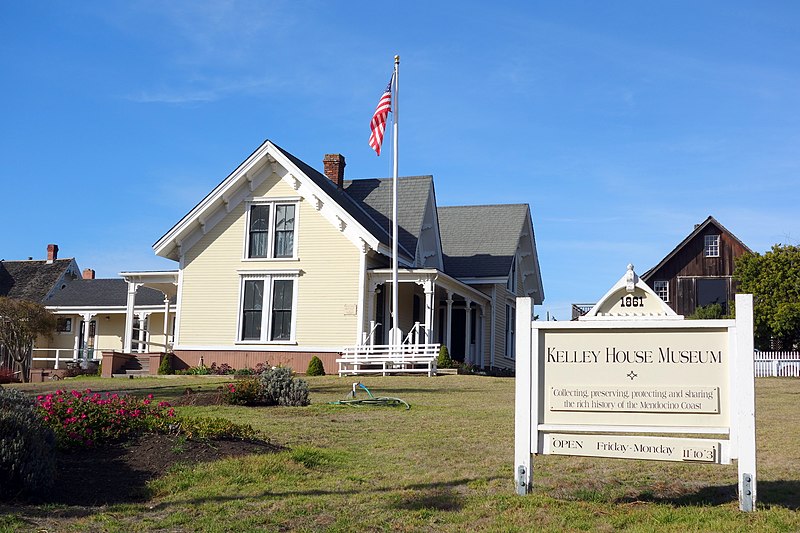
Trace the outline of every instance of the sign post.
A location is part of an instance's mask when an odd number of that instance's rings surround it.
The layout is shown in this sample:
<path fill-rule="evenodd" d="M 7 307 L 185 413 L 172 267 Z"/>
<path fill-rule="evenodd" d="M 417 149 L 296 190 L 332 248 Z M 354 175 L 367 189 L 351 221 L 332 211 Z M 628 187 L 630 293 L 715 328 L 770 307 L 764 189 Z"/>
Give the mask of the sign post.
<path fill-rule="evenodd" d="M 628 273 L 578 322 L 530 322 L 531 300 L 522 297 L 517 303 L 517 359 L 515 428 L 515 481 L 517 494 L 527 494 L 532 488 L 534 455 L 547 454 L 725 464 L 738 460 L 740 508 L 747 512 L 755 509 L 756 493 L 752 295 L 736 295 L 737 320 L 685 320 L 673 312 L 628 266 Z M 695 434 L 703 438 L 670 437 L 671 434 Z"/>

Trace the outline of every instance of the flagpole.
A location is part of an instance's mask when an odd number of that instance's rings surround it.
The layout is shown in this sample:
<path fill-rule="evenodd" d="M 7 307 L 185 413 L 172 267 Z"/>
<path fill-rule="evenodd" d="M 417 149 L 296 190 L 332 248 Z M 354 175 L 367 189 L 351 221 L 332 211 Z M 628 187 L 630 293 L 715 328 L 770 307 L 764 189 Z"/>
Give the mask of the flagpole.
<path fill-rule="evenodd" d="M 398 189 L 398 134 L 399 130 L 398 126 L 399 96 L 399 55 L 396 55 L 394 69 L 394 95 L 393 102 L 394 106 L 393 129 L 393 212 L 393 234 L 392 238 L 393 242 L 392 280 L 393 284 L 392 295 L 392 311 L 394 334 L 393 333 L 392 345 L 399 346 L 401 340 L 399 331 L 398 292 Z"/>

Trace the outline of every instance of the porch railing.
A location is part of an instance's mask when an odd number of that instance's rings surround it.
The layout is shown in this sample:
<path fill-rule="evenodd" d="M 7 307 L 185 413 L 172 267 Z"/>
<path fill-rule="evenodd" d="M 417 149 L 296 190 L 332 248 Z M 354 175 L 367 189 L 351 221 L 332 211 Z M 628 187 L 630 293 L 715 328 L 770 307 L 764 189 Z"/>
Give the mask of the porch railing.
<path fill-rule="evenodd" d="M 32 351 L 32 362 L 53 362 L 53 369 L 57 370 L 61 368 L 63 363 L 70 362 L 80 362 L 85 360 L 95 362 L 100 360 L 95 357 L 95 349 L 79 350 L 72 348 L 34 348 Z"/>
<path fill-rule="evenodd" d="M 440 346 L 439 344 L 402 344 L 400 345 L 364 345 L 344 348 L 341 353 L 341 357 L 336 360 L 339 365 L 339 375 L 352 375 L 374 373 L 379 373 L 385 375 L 389 373 L 425 373 L 432 377 L 436 372 L 436 362 Z"/>

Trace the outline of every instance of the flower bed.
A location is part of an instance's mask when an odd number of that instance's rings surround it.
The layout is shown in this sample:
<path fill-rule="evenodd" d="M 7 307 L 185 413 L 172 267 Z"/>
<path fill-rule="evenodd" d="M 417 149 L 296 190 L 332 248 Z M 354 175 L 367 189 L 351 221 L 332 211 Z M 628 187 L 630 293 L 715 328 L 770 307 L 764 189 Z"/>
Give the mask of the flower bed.
<path fill-rule="evenodd" d="M 154 402 L 152 395 L 142 399 L 130 396 L 120 396 L 114 393 L 93 393 L 89 388 L 82 392 L 75 390 L 68 392 L 59 390 L 52 394 L 37 396 L 37 408 L 43 419 L 55 431 L 59 447 L 66 449 L 95 446 L 124 439 L 133 433 L 152 430 L 160 426 L 162 420 L 175 417 L 175 410 L 166 402 Z"/>

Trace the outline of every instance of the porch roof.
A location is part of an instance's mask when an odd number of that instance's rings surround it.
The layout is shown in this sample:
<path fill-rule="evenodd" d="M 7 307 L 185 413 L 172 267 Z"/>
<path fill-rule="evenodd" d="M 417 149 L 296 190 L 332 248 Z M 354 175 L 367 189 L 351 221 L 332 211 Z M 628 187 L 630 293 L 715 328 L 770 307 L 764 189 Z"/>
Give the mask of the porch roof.
<path fill-rule="evenodd" d="M 114 278 L 110 279 L 80 279 L 72 281 L 63 289 L 59 291 L 45 304 L 49 307 L 71 307 L 95 308 L 116 307 L 125 309 L 127 297 L 127 282 L 123 279 Z M 137 291 L 136 302 L 137 306 L 164 306 L 164 294 L 160 291 L 152 288 L 142 287 Z M 174 304 L 175 300 L 173 296 L 170 302 Z"/>
<path fill-rule="evenodd" d="M 428 279 L 434 281 L 437 286 L 471 300 L 481 305 L 488 305 L 491 301 L 489 296 L 478 290 L 436 269 L 398 269 L 398 282 L 414 282 Z M 392 269 L 381 268 L 367 271 L 373 280 L 379 279 L 385 282 L 391 282 L 392 276 Z"/>

